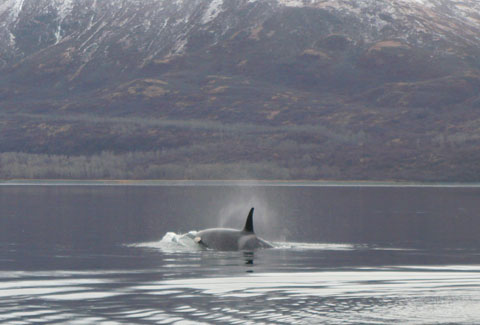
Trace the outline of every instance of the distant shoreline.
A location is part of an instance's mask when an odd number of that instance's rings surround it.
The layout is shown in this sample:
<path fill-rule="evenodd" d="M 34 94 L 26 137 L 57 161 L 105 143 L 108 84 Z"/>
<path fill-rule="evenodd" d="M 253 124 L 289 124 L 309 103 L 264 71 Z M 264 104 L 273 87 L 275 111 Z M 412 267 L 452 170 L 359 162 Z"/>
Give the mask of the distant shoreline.
<path fill-rule="evenodd" d="M 480 183 L 429 183 L 401 181 L 366 181 L 362 180 L 356 181 L 332 180 L 229 180 L 120 180 L 84 180 L 62 179 L 0 179 L 0 186 L 234 186 L 257 187 L 436 187 L 441 188 L 446 187 L 463 188 L 480 188 Z"/>

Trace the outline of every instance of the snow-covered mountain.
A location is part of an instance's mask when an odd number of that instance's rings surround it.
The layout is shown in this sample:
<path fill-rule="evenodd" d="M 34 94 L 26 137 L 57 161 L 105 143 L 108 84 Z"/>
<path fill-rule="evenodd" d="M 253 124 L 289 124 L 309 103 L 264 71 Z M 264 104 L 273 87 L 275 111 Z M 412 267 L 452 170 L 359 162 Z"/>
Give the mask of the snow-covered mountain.
<path fill-rule="evenodd" d="M 97 56 L 109 58 L 118 52 L 135 55 L 135 64 L 140 65 L 147 61 L 195 50 L 201 47 L 213 46 L 229 40 L 233 37 L 246 34 L 253 40 L 266 41 L 277 33 L 285 33 L 302 41 L 301 37 L 306 33 L 314 34 L 315 41 L 332 34 L 338 34 L 354 41 L 372 45 L 376 42 L 395 40 L 405 46 L 414 46 L 462 55 L 466 55 L 471 47 L 477 48 L 480 41 L 480 2 L 473 0 L 454 1 L 450 0 L 393 0 L 389 1 L 365 0 L 239 0 L 232 1 L 216 0 L 73 0 L 3 0 L 0 6 L 0 40 L 1 66 L 14 63 L 21 59 L 49 49 L 69 47 L 66 56 L 77 56 L 84 63 Z M 305 38 L 303 47 L 315 47 L 311 40 Z M 294 47 L 300 45 L 291 43 L 286 45 Z M 391 42 L 382 45 L 395 45 Z M 305 48 L 294 48 L 298 51 Z"/>
<path fill-rule="evenodd" d="M 3 0 L 0 7 L 0 94 L 8 97 L 14 87 L 17 92 L 26 91 L 54 98 L 67 92 L 93 91 L 98 98 L 120 98 L 123 103 L 131 81 L 137 88 L 154 87 L 150 82 L 139 83 L 134 80 L 157 79 L 172 83 L 181 95 L 172 97 L 196 97 L 205 95 L 205 90 L 189 89 L 188 83 L 194 80 L 201 85 L 208 85 L 207 76 L 219 74 L 237 78 L 237 82 L 262 83 L 267 95 L 278 85 L 309 91 L 342 91 L 355 89 L 362 92 L 380 87 L 387 93 L 391 82 L 418 82 L 444 77 L 456 78 L 467 73 L 472 76 L 480 65 L 480 2 L 473 0 L 348 0 L 125 0 Z M 174 90 L 163 87 L 156 98 Z M 228 89 L 240 89 L 239 84 L 231 84 Z M 377 101 L 385 102 L 385 98 L 372 97 Z"/>
<path fill-rule="evenodd" d="M 203 31 L 213 34 L 210 38 L 210 43 L 221 40 L 223 35 L 231 35 L 243 29 L 258 34 L 258 28 L 287 9 L 294 8 L 298 9 L 323 10 L 334 16 L 340 24 L 348 22 L 350 26 L 337 26 L 332 23 L 327 30 L 317 30 L 319 34 L 341 32 L 354 28 L 350 36 L 355 39 L 373 42 L 390 38 L 398 38 L 411 45 L 440 46 L 446 43 L 462 46 L 477 46 L 480 39 L 480 2 L 473 0 L 454 1 L 450 0 L 393 0 L 389 1 L 367 0 L 240 0 L 233 1 L 215 0 L 142 0 L 4 0 L 0 5 L 1 48 L 3 53 L 27 55 L 74 38 L 84 41 L 77 50 L 81 51 L 104 40 L 115 40 L 124 46 L 134 42 L 140 52 L 148 57 L 178 53 L 185 49 L 193 32 Z M 309 23 L 308 17 L 305 17 L 305 24 Z M 301 24 L 296 26 L 298 30 L 302 29 Z"/>

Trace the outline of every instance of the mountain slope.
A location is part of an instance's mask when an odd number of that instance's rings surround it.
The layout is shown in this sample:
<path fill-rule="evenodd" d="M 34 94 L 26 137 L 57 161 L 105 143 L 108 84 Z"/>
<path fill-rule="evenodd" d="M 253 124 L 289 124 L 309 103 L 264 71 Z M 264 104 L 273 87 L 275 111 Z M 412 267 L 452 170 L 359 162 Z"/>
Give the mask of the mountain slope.
<path fill-rule="evenodd" d="M 152 166 L 164 166 L 173 162 L 188 168 L 201 164 L 214 168 L 235 163 L 255 165 L 254 171 L 239 176 L 246 177 L 453 180 L 478 180 L 480 175 L 474 159 L 479 145 L 480 120 L 477 111 L 480 106 L 480 4 L 476 1 L 431 0 L 355 1 L 331 0 L 178 0 L 108 1 L 86 0 L 5 0 L 0 6 L 0 100 L 2 135 L 0 151 L 61 155 L 94 155 L 107 150 L 122 155 L 128 152 L 166 152 L 148 160 Z M 202 175 L 188 174 L 178 177 L 213 177 L 203 170 Z M 170 177 L 159 172 L 141 177 Z M 231 170 L 227 168 L 215 177 L 227 177 Z M 267 168 L 256 168 L 267 161 Z M 268 169 L 282 172 L 268 174 Z"/>

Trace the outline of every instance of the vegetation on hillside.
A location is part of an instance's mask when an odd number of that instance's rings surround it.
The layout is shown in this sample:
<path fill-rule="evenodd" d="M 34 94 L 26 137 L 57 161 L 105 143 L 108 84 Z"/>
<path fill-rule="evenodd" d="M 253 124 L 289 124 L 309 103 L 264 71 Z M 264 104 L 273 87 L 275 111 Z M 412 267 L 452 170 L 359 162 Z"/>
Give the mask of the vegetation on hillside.
<path fill-rule="evenodd" d="M 427 110 L 420 110 L 415 120 L 410 116 L 404 120 L 399 119 L 390 121 L 391 128 L 386 133 L 375 126 L 375 120 L 362 122 L 363 128 L 355 129 L 354 125 L 332 124 L 328 127 L 313 124 L 297 125 L 228 124 L 214 121 L 95 117 L 90 115 L 63 116 L 22 114 L 2 120 L 2 128 L 11 138 L 4 139 L 0 148 L 0 178 L 112 179 L 324 179 L 450 181 L 480 181 L 480 151 L 476 150 L 480 144 L 479 128 L 480 120 L 471 120 L 465 129 L 456 128 L 447 132 L 442 128 L 433 128 L 426 134 L 422 128 L 423 123 L 437 124 L 442 117 Z M 13 149 L 22 148 L 22 152 Z"/>

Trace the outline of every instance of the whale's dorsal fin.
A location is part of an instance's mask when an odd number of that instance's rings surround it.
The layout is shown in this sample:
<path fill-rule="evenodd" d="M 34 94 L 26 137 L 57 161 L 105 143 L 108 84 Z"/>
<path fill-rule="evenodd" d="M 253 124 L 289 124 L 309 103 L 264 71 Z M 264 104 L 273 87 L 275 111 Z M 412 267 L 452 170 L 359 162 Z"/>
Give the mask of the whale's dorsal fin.
<path fill-rule="evenodd" d="M 254 232 L 253 225 L 253 216 L 254 208 L 252 207 L 248 215 L 247 220 L 245 226 L 243 230 L 245 232 Z"/>

